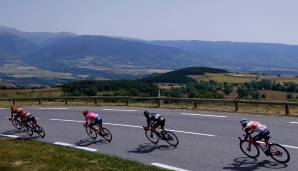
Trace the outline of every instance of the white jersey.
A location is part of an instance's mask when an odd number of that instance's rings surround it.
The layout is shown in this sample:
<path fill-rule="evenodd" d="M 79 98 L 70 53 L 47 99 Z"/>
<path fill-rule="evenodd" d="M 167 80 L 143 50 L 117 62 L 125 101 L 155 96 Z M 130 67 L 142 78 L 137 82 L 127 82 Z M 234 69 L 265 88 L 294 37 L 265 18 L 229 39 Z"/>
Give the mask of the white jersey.
<path fill-rule="evenodd" d="M 259 123 L 261 122 L 255 121 L 250 121 L 249 123 L 248 121 L 246 128 L 250 129 L 251 130 L 256 132 L 260 132 L 259 133 L 269 129 L 267 127 L 267 126 L 263 124 Z"/>

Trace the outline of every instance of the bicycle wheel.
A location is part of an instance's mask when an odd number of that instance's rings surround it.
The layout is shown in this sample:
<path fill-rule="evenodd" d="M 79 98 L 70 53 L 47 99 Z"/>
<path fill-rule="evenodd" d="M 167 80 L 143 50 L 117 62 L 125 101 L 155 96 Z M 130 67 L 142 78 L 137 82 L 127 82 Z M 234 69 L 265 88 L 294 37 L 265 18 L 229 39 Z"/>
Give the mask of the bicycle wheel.
<path fill-rule="evenodd" d="M 257 158 L 260 154 L 259 148 L 254 144 L 250 144 L 250 143 L 245 141 L 241 141 L 240 144 L 240 148 L 243 153 L 247 156 L 251 158 Z"/>
<path fill-rule="evenodd" d="M 164 140 L 169 144 L 175 147 L 179 144 L 179 141 L 177 137 L 173 132 L 169 131 L 165 131 L 164 136 Z"/>
<path fill-rule="evenodd" d="M 36 124 L 35 131 L 40 137 L 44 138 L 45 136 L 45 132 L 42 127 L 41 128 L 38 124 L 37 126 Z"/>
<path fill-rule="evenodd" d="M 90 137 L 95 140 L 97 138 L 97 134 L 95 128 L 93 127 L 87 126 L 86 128 L 86 132 L 88 135 Z"/>
<path fill-rule="evenodd" d="M 272 159 L 280 163 L 286 163 L 290 161 L 290 155 L 286 148 L 285 148 L 282 146 L 278 144 L 274 143 L 270 145 L 270 155 Z"/>
<path fill-rule="evenodd" d="M 17 129 L 20 130 L 22 129 L 22 124 L 20 120 L 21 119 L 15 118 L 13 118 L 12 121 L 13 126 Z"/>
<path fill-rule="evenodd" d="M 106 140 L 110 142 L 111 142 L 112 138 L 112 135 L 108 129 L 104 128 L 102 128 L 101 131 L 101 136 Z"/>
<path fill-rule="evenodd" d="M 33 127 L 31 125 L 27 124 L 28 125 L 24 126 L 25 128 L 25 132 L 30 136 L 34 135 L 33 134 Z"/>
<path fill-rule="evenodd" d="M 153 143 L 156 144 L 159 142 L 159 137 L 155 131 L 151 131 L 149 128 L 149 130 L 145 130 L 145 134 L 148 140 Z"/>

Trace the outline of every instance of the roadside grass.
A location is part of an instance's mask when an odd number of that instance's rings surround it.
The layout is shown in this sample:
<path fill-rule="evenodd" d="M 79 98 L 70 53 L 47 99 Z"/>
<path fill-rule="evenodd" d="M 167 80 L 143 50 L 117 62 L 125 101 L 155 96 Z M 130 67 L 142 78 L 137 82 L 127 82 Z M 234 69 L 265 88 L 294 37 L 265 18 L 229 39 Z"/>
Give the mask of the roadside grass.
<path fill-rule="evenodd" d="M 98 171 L 105 170 L 111 170 L 119 171 L 117 170 L 138 171 L 160 171 L 164 170 L 153 166 L 147 166 L 138 162 L 126 160 L 111 156 L 75 149 L 29 140 L 16 139 L 0 138 L 0 159 L 0 171 L 40 171 L 65 170 L 82 171 L 80 170 L 89 171 L 94 170 Z"/>

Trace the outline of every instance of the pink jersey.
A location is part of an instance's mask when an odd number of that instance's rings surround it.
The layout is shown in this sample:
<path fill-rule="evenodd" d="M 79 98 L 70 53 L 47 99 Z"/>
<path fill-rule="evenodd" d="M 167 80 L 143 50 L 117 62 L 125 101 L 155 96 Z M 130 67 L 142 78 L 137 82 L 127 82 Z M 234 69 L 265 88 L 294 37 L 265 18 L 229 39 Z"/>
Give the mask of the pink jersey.
<path fill-rule="evenodd" d="M 99 118 L 99 115 L 93 112 L 88 112 L 85 118 L 85 121 L 88 122 L 88 120 L 91 121 L 95 120 L 98 116 Z"/>
<path fill-rule="evenodd" d="M 252 131 L 261 132 L 266 131 L 264 130 L 268 129 L 266 125 L 259 123 L 261 122 L 255 121 L 250 121 L 249 123 L 248 121 L 246 128 L 248 128 L 252 130 Z"/>

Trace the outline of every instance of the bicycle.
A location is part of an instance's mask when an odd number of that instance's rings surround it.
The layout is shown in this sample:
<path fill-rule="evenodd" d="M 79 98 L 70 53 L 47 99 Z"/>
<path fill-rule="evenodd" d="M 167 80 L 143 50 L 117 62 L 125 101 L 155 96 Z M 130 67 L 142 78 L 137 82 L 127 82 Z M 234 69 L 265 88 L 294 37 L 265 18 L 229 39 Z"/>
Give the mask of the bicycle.
<path fill-rule="evenodd" d="M 143 126 L 144 130 L 145 130 L 145 134 L 147 138 L 151 143 L 158 144 L 159 140 L 163 140 L 165 141 L 172 146 L 177 147 L 177 146 L 179 143 L 179 141 L 177 137 L 173 132 L 165 130 L 163 130 L 160 132 L 157 131 L 151 123 L 148 130 L 147 127 Z"/>
<path fill-rule="evenodd" d="M 11 121 L 14 127 L 18 129 L 19 130 L 23 130 L 30 136 L 32 136 L 35 131 L 40 137 L 44 138 L 46 134 L 43 128 L 37 124 L 32 122 L 33 121 L 30 121 L 28 122 L 23 119 L 19 116 L 18 115 L 14 115 Z"/>
<path fill-rule="evenodd" d="M 269 156 L 274 160 L 280 163 L 284 164 L 289 162 L 290 160 L 290 155 L 286 148 L 279 144 L 275 143 L 270 143 L 269 140 L 272 137 L 268 136 L 264 138 L 266 139 L 263 141 L 254 141 L 252 138 L 251 133 L 247 133 L 243 135 L 243 138 L 239 137 L 238 136 L 240 143 L 240 148 L 243 153 L 247 156 L 251 158 L 255 158 L 259 157 L 260 153 L 260 149 L 259 151 L 260 145 L 261 143 L 265 143 L 266 146 L 269 151 L 269 154 L 266 155 Z M 281 159 L 277 158 L 280 157 Z"/>
<path fill-rule="evenodd" d="M 112 135 L 110 131 L 106 128 L 102 127 L 101 129 L 99 127 L 98 125 L 93 125 L 90 123 L 88 123 L 86 127 L 86 132 L 89 137 L 95 140 L 95 138 L 96 140 L 98 135 L 104 138 L 106 141 L 111 142 L 112 140 Z M 100 131 L 99 132 L 99 128 L 100 130 Z"/>

